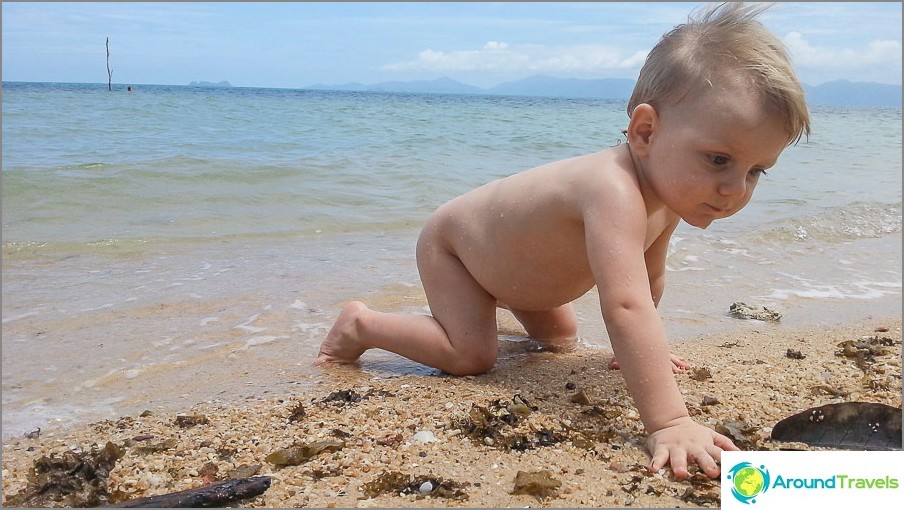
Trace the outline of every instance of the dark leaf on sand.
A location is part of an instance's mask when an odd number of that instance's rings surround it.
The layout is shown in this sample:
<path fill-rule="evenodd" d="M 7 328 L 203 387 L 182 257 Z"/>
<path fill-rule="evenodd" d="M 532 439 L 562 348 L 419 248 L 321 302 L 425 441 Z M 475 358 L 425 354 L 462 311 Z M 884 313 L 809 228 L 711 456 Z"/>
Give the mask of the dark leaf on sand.
<path fill-rule="evenodd" d="M 342 449 L 346 445 L 342 442 L 330 441 L 319 441 L 314 443 L 294 446 L 273 452 L 265 457 L 266 461 L 279 466 L 296 466 L 308 461 L 323 452 L 337 451 Z"/>
<path fill-rule="evenodd" d="M 556 495 L 562 484 L 559 480 L 555 479 L 548 470 L 543 470 L 534 472 L 518 471 L 515 478 L 512 494 L 527 494 L 532 495 L 538 498 L 544 498 Z"/>
<path fill-rule="evenodd" d="M 810 445 L 855 450 L 900 450 L 902 446 L 902 409 L 876 403 L 860 402 L 845 402 L 812 408 L 782 420 L 774 426 L 771 436 L 774 440 L 793 442 L 802 442 Z"/>
<path fill-rule="evenodd" d="M 716 431 L 728 437 L 740 448 L 746 450 L 757 449 L 755 433 L 759 428 L 748 423 L 731 420 L 727 420 L 715 426 Z"/>

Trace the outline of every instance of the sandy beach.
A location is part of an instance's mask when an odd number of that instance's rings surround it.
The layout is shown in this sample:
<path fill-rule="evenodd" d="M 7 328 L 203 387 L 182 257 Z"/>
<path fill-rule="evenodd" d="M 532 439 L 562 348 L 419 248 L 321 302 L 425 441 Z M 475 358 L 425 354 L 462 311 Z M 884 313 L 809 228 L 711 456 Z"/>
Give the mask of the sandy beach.
<path fill-rule="evenodd" d="M 67 429 L 7 438 L 2 449 L 3 506 L 63 506 L 64 501 L 26 499 L 29 472 L 38 458 L 62 458 L 65 451 L 89 456 L 111 442 L 122 455 L 105 478 L 95 480 L 95 496 L 109 503 L 179 491 L 238 476 L 269 476 L 272 484 L 261 496 L 240 501 L 234 506 L 253 507 L 719 507 L 720 483 L 698 473 L 686 480 L 675 480 L 669 470 L 648 474 L 643 429 L 618 371 L 607 370 L 610 351 L 583 347 L 572 353 L 506 354 L 490 373 L 475 377 L 452 377 L 440 374 L 377 378 L 358 367 L 332 366 L 320 383 L 295 393 L 231 401 L 205 402 L 178 412 L 149 412 Z M 769 438 L 774 423 L 801 411 L 829 403 L 864 401 L 901 407 L 901 317 L 877 317 L 843 325 L 799 329 L 763 322 L 673 345 L 673 350 L 693 364 L 695 369 L 676 376 L 691 414 L 699 421 L 730 435 L 743 450 L 809 449 L 806 444 L 776 442 Z M 841 344 L 850 341 L 885 346 L 859 359 Z M 281 465 L 304 453 L 296 465 Z M 519 349 L 521 344 L 509 342 L 507 349 Z M 532 485 L 528 473 L 540 473 Z"/>

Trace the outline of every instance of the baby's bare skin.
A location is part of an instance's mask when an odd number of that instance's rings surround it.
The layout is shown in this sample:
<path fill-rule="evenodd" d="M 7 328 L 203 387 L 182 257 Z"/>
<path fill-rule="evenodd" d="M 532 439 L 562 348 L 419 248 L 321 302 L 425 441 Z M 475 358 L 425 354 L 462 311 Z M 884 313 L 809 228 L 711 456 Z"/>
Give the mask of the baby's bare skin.
<path fill-rule="evenodd" d="M 596 285 L 606 328 L 625 380 L 648 434 L 647 445 L 653 458 L 650 468 L 656 471 L 668 463 L 679 478 L 688 476 L 687 461 L 695 461 L 708 476 L 718 476 L 721 450 L 737 449 L 729 439 L 691 420 L 672 373 L 688 367 L 686 362 L 669 354 L 665 331 L 656 309 L 664 289 L 665 265 L 669 239 L 680 220 L 700 228 L 737 212 L 748 202 L 762 170 L 773 165 L 789 140 L 782 124 L 743 83 L 727 83 L 698 97 L 658 111 L 647 103 L 636 106 L 627 131 L 628 143 L 584 156 L 545 165 L 486 184 L 441 206 L 428 220 L 417 243 L 417 263 L 432 315 L 403 315 L 380 313 L 357 302 L 346 305 L 322 346 L 316 364 L 354 362 L 369 348 L 385 349 L 452 374 L 477 374 L 491 370 L 498 352 L 496 306 L 509 308 L 531 337 L 557 346 L 573 343 L 578 331 L 572 302 Z"/>
<path fill-rule="evenodd" d="M 428 220 L 420 240 L 420 245 L 440 248 L 458 258 L 479 286 L 496 299 L 496 306 L 510 310 L 525 326 L 530 336 L 544 349 L 554 351 L 570 350 L 576 342 L 576 319 L 569 303 L 589 291 L 596 284 L 586 254 L 582 209 L 588 206 L 581 198 L 591 202 L 596 196 L 594 188 L 615 186 L 636 189 L 637 186 L 626 145 L 578 158 L 552 163 L 484 185 L 443 205 Z M 324 344 L 319 362 L 354 362 L 365 350 L 346 323 L 367 310 L 363 303 L 355 302 L 346 306 Z M 645 250 L 668 228 L 670 234 L 678 219 L 659 214 L 648 224 L 644 244 Z M 670 356 L 672 371 L 678 373 L 690 366 L 676 356 Z M 662 263 L 659 277 L 664 271 L 664 253 L 651 252 L 648 257 Z M 613 360 L 609 368 L 618 369 L 619 363 Z M 659 252 L 668 245 L 660 242 Z M 658 302 L 661 288 L 654 299 Z"/>

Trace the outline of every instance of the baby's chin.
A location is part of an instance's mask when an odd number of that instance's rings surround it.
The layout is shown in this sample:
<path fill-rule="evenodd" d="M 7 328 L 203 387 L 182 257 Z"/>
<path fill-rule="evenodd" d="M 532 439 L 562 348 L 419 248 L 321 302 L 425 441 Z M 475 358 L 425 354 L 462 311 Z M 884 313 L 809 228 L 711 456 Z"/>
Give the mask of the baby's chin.
<path fill-rule="evenodd" d="M 682 217 L 682 220 L 686 223 L 694 227 L 704 230 L 708 228 L 716 218 L 711 218 L 707 219 L 703 218 L 686 218 Z"/>

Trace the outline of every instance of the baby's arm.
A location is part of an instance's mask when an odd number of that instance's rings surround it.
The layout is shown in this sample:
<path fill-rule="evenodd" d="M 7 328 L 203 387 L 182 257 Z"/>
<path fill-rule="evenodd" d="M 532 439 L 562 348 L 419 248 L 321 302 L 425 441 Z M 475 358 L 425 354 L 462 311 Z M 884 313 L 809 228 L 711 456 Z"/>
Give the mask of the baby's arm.
<path fill-rule="evenodd" d="M 647 226 L 645 209 L 642 202 L 638 204 L 621 197 L 612 197 L 612 201 L 595 201 L 609 206 L 591 206 L 585 215 L 585 235 L 590 263 L 598 286 L 603 316 L 615 354 L 618 360 L 629 391 L 632 396 L 648 434 L 647 446 L 652 456 L 651 470 L 658 470 L 670 462 L 675 476 L 682 478 L 688 476 L 687 465 L 689 460 L 695 462 L 712 478 L 719 474 L 718 462 L 723 449 L 736 449 L 730 440 L 695 422 L 690 418 L 672 371 L 665 331 L 655 307 L 644 251 L 645 234 Z"/>
<path fill-rule="evenodd" d="M 645 263 L 650 289 L 651 296 L 655 307 L 657 308 L 664 292 L 665 286 L 666 261 L 668 253 L 669 240 L 679 221 L 675 221 L 668 226 L 644 253 Z"/>
<path fill-rule="evenodd" d="M 645 252 L 645 260 L 651 295 L 655 307 L 658 308 L 665 289 L 666 261 L 668 253 L 669 242 L 672 234 L 680 221 L 676 220 L 667 227 Z M 690 364 L 675 354 L 670 354 L 673 373 L 681 373 L 691 368 Z"/>
<path fill-rule="evenodd" d="M 650 291 L 654 306 L 658 308 L 660 300 L 664 292 L 666 267 L 666 260 L 668 253 L 669 240 L 678 223 L 677 219 L 666 228 L 645 252 L 644 256 Z M 689 369 L 691 365 L 679 356 L 670 354 L 671 370 L 675 373 L 681 373 Z M 620 369 L 621 365 L 615 357 L 609 364 L 609 369 Z"/>

